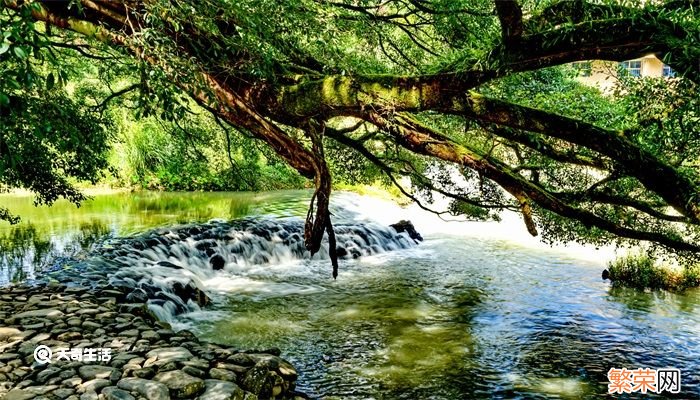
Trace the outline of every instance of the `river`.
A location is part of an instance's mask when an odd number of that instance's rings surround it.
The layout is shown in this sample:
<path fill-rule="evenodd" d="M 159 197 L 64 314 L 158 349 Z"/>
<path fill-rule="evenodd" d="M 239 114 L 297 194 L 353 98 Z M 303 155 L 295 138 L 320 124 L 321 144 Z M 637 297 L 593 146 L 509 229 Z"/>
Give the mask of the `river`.
<path fill-rule="evenodd" d="M 606 372 L 611 368 L 678 368 L 682 370 L 682 398 L 700 398 L 700 290 L 676 294 L 613 288 L 599 277 L 611 252 L 579 246 L 548 247 L 527 236 L 517 218 L 507 216 L 502 223 L 447 223 L 414 207 L 404 209 L 383 200 L 339 192 L 332 201 L 333 221 L 350 223 L 375 222 L 385 225 L 410 218 L 426 240 L 414 247 L 341 262 L 339 278 L 333 281 L 328 260 L 283 259 L 272 264 L 233 266 L 210 276 L 202 282 L 214 302 L 209 308 L 178 316 L 173 325 L 190 329 L 203 338 L 247 349 L 278 347 L 300 372 L 299 389 L 316 398 L 456 399 L 469 398 L 600 398 L 607 390 Z M 20 226 L 0 225 L 0 283 L 37 279 L 82 257 L 100 238 L 131 235 L 153 228 L 215 219 L 237 219 L 252 215 L 275 219 L 305 216 L 310 191 L 260 193 L 121 193 L 97 196 L 78 209 L 61 201 L 51 208 L 33 208 L 30 196 L 2 195 L 2 204 L 24 217 Z"/>

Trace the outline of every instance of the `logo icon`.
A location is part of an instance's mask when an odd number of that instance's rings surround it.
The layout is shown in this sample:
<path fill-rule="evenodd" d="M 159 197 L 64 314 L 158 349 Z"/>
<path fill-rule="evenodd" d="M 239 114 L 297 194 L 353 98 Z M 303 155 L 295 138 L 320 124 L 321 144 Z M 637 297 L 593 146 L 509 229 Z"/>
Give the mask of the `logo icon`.
<path fill-rule="evenodd" d="M 34 353 L 34 357 L 36 362 L 41 365 L 51 363 L 52 351 L 48 346 L 40 345 L 35 348 Z"/>

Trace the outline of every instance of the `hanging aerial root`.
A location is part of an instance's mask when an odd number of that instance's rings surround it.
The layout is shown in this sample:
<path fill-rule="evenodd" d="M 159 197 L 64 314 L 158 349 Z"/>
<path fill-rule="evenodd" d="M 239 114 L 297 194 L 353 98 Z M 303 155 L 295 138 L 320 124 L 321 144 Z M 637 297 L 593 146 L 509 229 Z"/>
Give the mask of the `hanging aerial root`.
<path fill-rule="evenodd" d="M 320 250 L 324 232 L 328 234 L 329 242 L 329 254 L 333 268 L 333 277 L 336 278 L 338 273 L 338 268 L 336 240 L 330 217 L 329 204 L 332 180 L 325 158 L 323 148 L 323 142 L 324 126 L 310 120 L 307 132 L 312 142 L 312 152 L 314 156 L 314 181 L 316 189 L 311 199 L 305 223 L 305 227 L 304 236 L 306 249 L 313 255 Z"/>

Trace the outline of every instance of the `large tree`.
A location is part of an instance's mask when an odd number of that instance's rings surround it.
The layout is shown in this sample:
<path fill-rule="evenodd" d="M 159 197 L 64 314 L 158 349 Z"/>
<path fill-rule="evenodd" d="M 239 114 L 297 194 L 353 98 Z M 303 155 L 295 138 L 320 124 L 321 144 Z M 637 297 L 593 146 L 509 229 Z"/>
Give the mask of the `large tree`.
<path fill-rule="evenodd" d="M 140 74 L 144 107 L 157 107 L 174 119 L 186 103 L 176 97 L 181 91 L 231 127 L 262 140 L 302 175 L 313 180 L 316 188 L 307 219 L 306 244 L 311 253 L 318 251 L 325 232 L 333 243 L 333 230 L 327 206 L 332 186 L 328 154 L 353 154 L 377 168 L 398 186 L 402 176 L 411 178 L 412 188 L 400 188 L 417 201 L 420 189 L 452 198 L 454 210 L 484 217 L 504 208 L 521 212 L 528 232 L 551 239 L 642 240 L 684 254 L 700 253 L 700 191 L 698 187 L 698 131 L 691 126 L 689 133 L 665 135 L 668 147 L 648 140 L 650 125 L 586 119 L 581 112 L 568 113 L 509 96 L 497 88 L 512 78 L 535 79 L 533 73 L 579 60 L 623 61 L 654 53 L 688 82 L 674 109 L 684 107 L 700 79 L 700 2 L 696 0 L 649 1 L 513 0 L 221 0 L 39 1 L 4 0 L 3 25 L 24 27 L 22 31 L 3 27 L 0 61 L 19 63 L 17 76 L 26 76 L 36 60 L 61 61 L 47 56 L 54 49 L 69 49 L 107 64 L 111 57 L 130 63 Z M 697 110 L 685 106 L 685 124 L 698 122 Z M 12 107 L 9 94 L 0 94 L 5 107 Z"/>

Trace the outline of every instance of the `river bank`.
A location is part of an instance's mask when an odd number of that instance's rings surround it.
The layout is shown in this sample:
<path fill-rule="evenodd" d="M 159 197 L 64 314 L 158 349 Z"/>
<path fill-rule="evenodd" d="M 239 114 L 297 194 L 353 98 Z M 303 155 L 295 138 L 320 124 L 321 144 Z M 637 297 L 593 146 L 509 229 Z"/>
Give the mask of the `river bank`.
<path fill-rule="evenodd" d="M 294 391 L 297 372 L 291 364 L 279 357 L 279 350 L 245 351 L 200 340 L 187 330 L 174 332 L 167 323 L 156 320 L 143 303 L 125 303 L 126 293 L 107 287 L 92 289 L 52 284 L 33 286 L 18 285 L 0 288 L 0 342 L 0 399 L 11 400 L 36 399 L 98 400 L 128 400 L 137 399 L 162 400 L 173 398 L 209 400 L 242 399 L 300 399 L 304 396 Z M 34 352 L 41 345 L 48 347 L 52 351 Z M 52 362 L 39 364 L 42 356 Z"/>

